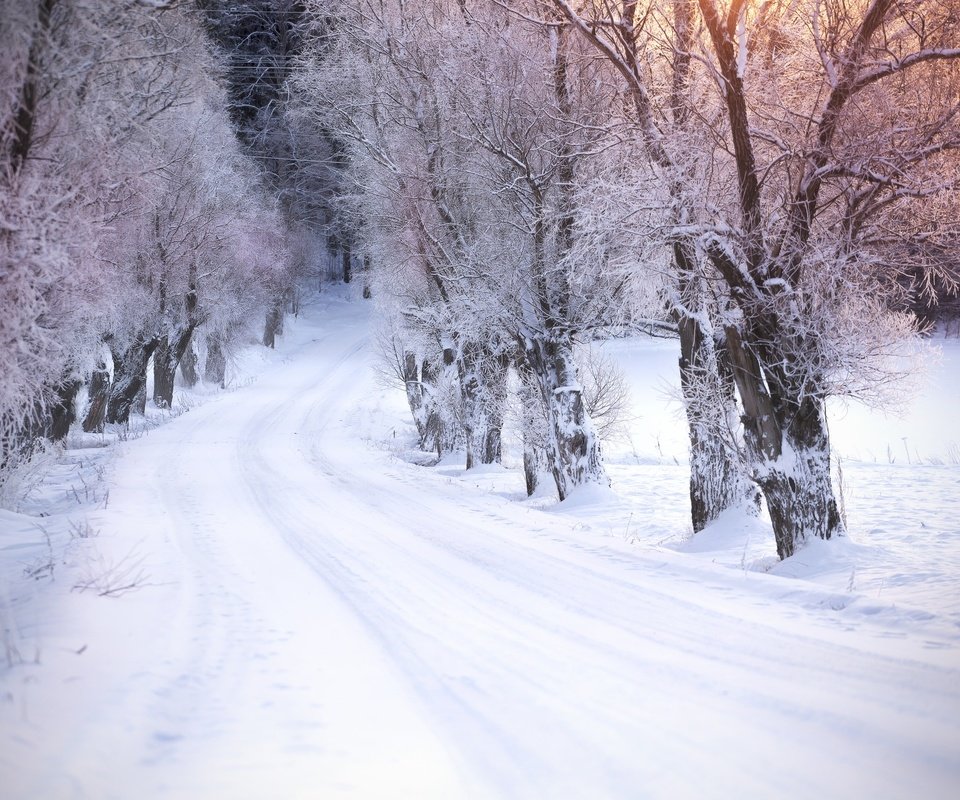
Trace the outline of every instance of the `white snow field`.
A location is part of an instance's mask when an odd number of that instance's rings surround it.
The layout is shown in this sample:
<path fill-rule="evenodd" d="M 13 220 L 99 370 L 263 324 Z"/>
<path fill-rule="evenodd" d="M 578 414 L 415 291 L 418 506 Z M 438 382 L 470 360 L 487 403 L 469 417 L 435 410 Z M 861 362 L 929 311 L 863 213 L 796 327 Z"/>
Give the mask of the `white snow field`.
<path fill-rule="evenodd" d="M 675 377 L 672 344 L 608 344 L 636 386 L 630 435 L 607 446 L 613 491 L 582 492 L 559 506 L 546 496 L 526 500 L 516 469 L 462 470 L 458 462 L 423 468 L 408 460 L 412 432 L 401 391 L 376 383 L 366 304 L 327 294 L 291 326 L 281 348 L 254 381 L 206 401 L 138 439 L 102 449 L 71 449 L 22 510 L 35 512 L 46 502 L 50 517 L 0 512 L 0 590 L 5 656 L 0 673 L 0 798 L 39 798 L 854 798 L 957 798 L 960 793 L 960 469 L 950 454 L 960 439 L 956 414 L 956 349 L 948 343 L 922 423 L 940 427 L 932 441 L 906 452 L 896 421 L 870 431 L 870 415 L 836 421 L 850 536 L 804 550 L 778 565 L 768 523 L 734 513 L 692 540 L 688 534 L 682 425 L 660 388 Z M 106 472 L 84 495 L 91 471 Z"/>

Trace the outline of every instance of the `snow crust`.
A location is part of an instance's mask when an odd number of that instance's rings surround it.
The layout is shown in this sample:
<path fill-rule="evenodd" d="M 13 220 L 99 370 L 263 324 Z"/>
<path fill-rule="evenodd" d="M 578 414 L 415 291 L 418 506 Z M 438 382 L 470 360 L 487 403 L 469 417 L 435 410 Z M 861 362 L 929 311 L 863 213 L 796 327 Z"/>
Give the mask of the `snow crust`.
<path fill-rule="evenodd" d="M 954 414 L 960 347 L 945 341 L 943 361 L 916 413 L 893 425 L 854 408 L 830 421 L 841 454 L 849 537 L 810 545 L 780 564 L 767 520 L 733 510 L 697 537 L 690 536 L 684 426 L 672 397 L 677 357 L 673 343 L 622 340 L 605 345 L 623 366 L 634 392 L 629 432 L 603 446 L 614 487 L 585 486 L 559 504 L 545 492 L 526 499 L 516 446 L 508 433 L 505 466 L 466 471 L 455 458 L 427 468 L 413 462 L 414 434 L 401 390 L 381 388 L 373 375 L 366 305 L 329 293 L 290 324 L 277 352 L 251 351 L 231 392 L 182 396 L 191 409 L 133 440 L 95 448 L 77 438 L 16 513 L 0 511 L 0 606 L 5 648 L 0 655 L 0 796 L 7 798 L 400 798 L 953 797 L 960 782 L 960 468 L 948 455 L 960 435 Z M 140 578 L 134 590 L 113 595 L 76 587 L 105 577 Z M 911 459 L 884 456 L 902 430 L 911 446 Z"/>

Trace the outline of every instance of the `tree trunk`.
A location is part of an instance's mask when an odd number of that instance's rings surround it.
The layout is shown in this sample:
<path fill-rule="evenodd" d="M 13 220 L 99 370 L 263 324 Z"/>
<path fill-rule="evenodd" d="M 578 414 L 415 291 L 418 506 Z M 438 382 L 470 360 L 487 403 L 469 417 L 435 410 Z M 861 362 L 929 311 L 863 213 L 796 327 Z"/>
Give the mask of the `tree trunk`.
<path fill-rule="evenodd" d="M 533 495 L 539 485 L 541 477 L 550 470 L 549 461 L 546 451 L 542 446 L 524 436 L 523 447 L 523 467 L 527 496 Z"/>
<path fill-rule="evenodd" d="M 362 294 L 364 299 L 372 299 L 372 291 L 370 283 L 371 260 L 369 256 L 364 256 L 363 261 L 363 278 L 364 286 Z"/>
<path fill-rule="evenodd" d="M 188 346 L 180 363 L 180 371 L 183 384 L 188 387 L 194 387 L 199 381 L 199 371 L 198 373 L 199 360 L 196 352 L 192 345 L 192 337 L 191 340 L 191 346 Z"/>
<path fill-rule="evenodd" d="M 145 366 L 139 390 L 138 390 L 130 410 L 142 416 L 145 416 L 147 395 L 146 394 L 147 372 L 147 366 Z"/>
<path fill-rule="evenodd" d="M 342 275 L 343 283 L 348 284 L 351 282 L 352 274 L 352 251 L 349 242 L 345 241 L 342 246 L 341 253 Z"/>
<path fill-rule="evenodd" d="M 160 337 L 153 358 L 154 382 L 153 399 L 158 408 L 172 408 L 176 371 L 189 344 L 194 329 L 192 325 L 176 334 L 172 341 L 168 336 Z"/>
<path fill-rule="evenodd" d="M 28 53 L 26 68 L 16 99 L 6 111 L 10 118 L 0 139 L 6 147 L 5 160 L 12 175 L 18 173 L 28 158 L 33 141 L 38 102 L 42 95 L 39 79 L 41 75 L 44 48 L 48 46 L 47 37 L 50 29 L 51 17 L 57 0 L 42 0 L 36 4 L 38 14 Z M 5 95 L 13 95 L 13 87 L 5 87 Z M 8 113 L 15 110 L 15 114 Z"/>
<path fill-rule="evenodd" d="M 526 488 L 528 496 L 532 495 L 538 487 L 542 476 L 550 471 L 550 460 L 547 454 L 547 444 L 549 437 L 547 430 L 547 414 L 537 380 L 526 358 L 522 353 L 515 356 L 514 366 L 519 378 L 520 422 L 523 446 L 523 465 Z"/>
<path fill-rule="evenodd" d="M 831 476 L 829 439 L 825 423 L 823 403 L 819 401 L 804 401 L 802 410 L 795 419 L 784 439 L 784 453 L 777 462 L 764 465 L 758 481 L 764 495 L 774 531 L 778 553 L 781 559 L 791 556 L 810 538 L 828 539 L 842 532 L 842 523 L 834 496 Z"/>
<path fill-rule="evenodd" d="M 425 430 L 420 449 L 435 451 L 439 458 L 453 451 L 459 443 L 459 433 L 456 421 L 460 411 L 458 407 L 459 398 L 455 397 L 458 381 L 456 361 L 453 349 L 449 347 L 443 350 L 440 364 L 437 368 L 430 360 L 424 360 L 421 365 L 421 379 L 422 395 L 426 411 L 425 418 Z"/>
<path fill-rule="evenodd" d="M 107 406 L 110 393 L 110 376 L 106 364 L 101 361 L 91 375 L 91 379 L 88 391 L 89 403 L 87 413 L 82 425 L 84 432 L 91 433 L 103 433 Z"/>
<path fill-rule="evenodd" d="M 526 357 L 537 380 L 547 412 L 548 420 L 548 457 L 560 500 L 564 500 L 572 490 L 582 485 L 593 484 L 610 486 L 602 462 L 600 443 L 585 407 L 573 359 L 572 343 L 565 337 L 555 334 L 545 338 L 533 337 L 526 341 Z"/>
<path fill-rule="evenodd" d="M 690 454 L 690 484 L 691 516 L 694 533 L 700 531 L 730 507 L 756 506 L 758 499 L 756 489 L 740 456 L 735 437 L 739 424 L 732 376 L 724 368 L 725 353 L 719 350 L 710 332 L 704 330 L 701 322 L 681 314 L 675 314 L 680 335 L 681 355 L 679 360 L 680 382 L 687 420 Z"/>
<path fill-rule="evenodd" d="M 737 433 L 739 425 L 733 377 L 725 351 L 726 343 L 715 339 L 710 329 L 706 297 L 698 270 L 696 252 L 688 242 L 676 242 L 673 247 L 674 269 L 676 273 L 679 302 L 672 305 L 671 315 L 678 328 L 681 351 L 679 362 L 680 382 L 687 422 L 690 453 L 690 485 L 691 519 L 694 532 L 699 532 L 728 508 L 747 505 L 758 506 L 757 490 L 741 457 Z"/>
<path fill-rule="evenodd" d="M 146 370 L 150 358 L 159 343 L 157 338 L 145 339 L 141 337 L 136 340 L 124 353 L 113 352 L 114 368 L 114 378 L 107 405 L 106 419 L 108 423 L 128 423 L 131 410 L 145 411 Z"/>
<path fill-rule="evenodd" d="M 763 493 L 771 520 L 780 559 L 790 557 L 810 538 L 828 539 L 842 531 L 842 523 L 834 496 L 830 468 L 830 447 L 824 400 L 802 393 L 802 387 L 791 386 L 782 373 L 764 367 L 757 355 L 759 348 L 746 346 L 738 330 L 731 325 L 726 332 L 734 375 L 744 408 L 745 438 L 754 476 Z M 768 348 L 776 338 L 769 333 L 762 338 Z M 767 363 L 781 363 L 774 349 Z"/>
<path fill-rule="evenodd" d="M 209 334 L 207 338 L 207 354 L 204 367 L 204 381 L 217 384 L 222 388 L 225 388 L 225 380 L 226 358 L 223 349 L 221 336 L 217 334 Z"/>
<path fill-rule="evenodd" d="M 424 446 L 428 425 L 429 412 L 424 395 L 424 389 L 420 377 L 420 364 L 415 353 L 409 351 L 404 353 L 403 374 L 407 400 L 418 434 L 420 446 Z"/>
<path fill-rule="evenodd" d="M 466 469 L 471 469 L 478 463 L 484 464 L 499 463 L 501 456 L 501 435 L 506 394 L 506 380 L 507 362 L 505 358 L 492 352 L 490 347 L 467 342 L 462 348 L 458 362 L 458 369 L 463 408 L 462 414 L 466 448 Z"/>
<path fill-rule="evenodd" d="M 277 336 L 282 335 L 283 327 L 283 304 L 282 300 L 278 300 L 267 313 L 262 342 L 265 347 L 274 348 Z"/>
<path fill-rule="evenodd" d="M 76 418 L 75 399 L 82 384 L 79 380 L 73 379 L 62 382 L 56 389 L 56 398 L 48 410 L 44 428 L 44 435 L 53 442 L 60 441 L 66 438 L 70 427 Z"/>
<path fill-rule="evenodd" d="M 172 405 L 176 367 L 168 336 L 160 337 L 158 345 L 154 352 L 153 365 L 154 384 L 153 389 L 153 401 L 158 408 L 169 409 Z"/>

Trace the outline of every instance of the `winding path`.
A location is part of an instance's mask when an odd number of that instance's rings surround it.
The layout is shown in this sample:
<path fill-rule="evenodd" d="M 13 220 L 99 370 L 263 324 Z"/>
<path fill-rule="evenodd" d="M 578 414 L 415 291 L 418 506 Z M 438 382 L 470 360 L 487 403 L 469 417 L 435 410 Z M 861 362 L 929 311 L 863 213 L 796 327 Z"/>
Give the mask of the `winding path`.
<path fill-rule="evenodd" d="M 355 304 L 334 302 L 301 320 L 290 355 L 249 386 L 223 395 L 129 445 L 115 465 L 110 507 L 98 519 L 106 537 L 134 536 L 158 585 L 121 600 L 140 615 L 112 647 L 129 650 L 98 683 L 86 677 L 85 711 L 66 714 L 71 726 L 48 755 L 48 767 L 64 777 L 53 787 L 64 797 L 370 798 L 949 797 L 960 788 L 960 667 L 913 641 L 887 642 L 881 630 L 855 625 L 787 580 L 691 565 L 681 555 L 635 550 L 572 533 L 569 519 L 452 485 L 360 442 L 354 420 L 373 390 L 364 311 Z"/>

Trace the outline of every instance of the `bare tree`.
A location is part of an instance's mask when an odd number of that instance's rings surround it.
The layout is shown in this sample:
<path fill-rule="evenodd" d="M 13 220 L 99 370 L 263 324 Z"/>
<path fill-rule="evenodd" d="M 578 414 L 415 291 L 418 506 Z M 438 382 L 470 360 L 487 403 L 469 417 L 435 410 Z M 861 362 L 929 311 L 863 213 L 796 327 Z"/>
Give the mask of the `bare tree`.
<path fill-rule="evenodd" d="M 957 188 L 947 167 L 960 143 L 957 95 L 926 90 L 929 81 L 955 80 L 960 19 L 940 2 L 877 0 L 856 4 L 811 2 L 789 5 L 771 4 L 755 13 L 743 0 L 732 0 L 725 9 L 713 0 L 697 0 L 711 47 L 713 74 L 722 93 L 737 197 L 705 239 L 707 250 L 740 316 L 725 325 L 735 378 L 744 409 L 749 461 L 767 501 L 781 557 L 791 556 L 807 537 L 829 538 L 841 529 L 830 479 L 830 450 L 824 402 L 857 374 L 864 337 L 883 352 L 890 332 L 902 332 L 903 326 L 879 311 L 871 270 L 884 254 L 870 242 L 876 226 L 894 223 L 891 213 L 915 200 Z M 851 314 L 877 324 L 847 342 L 835 337 Z M 893 136 L 885 130 L 892 118 L 898 121 Z M 776 55 L 793 69 L 778 69 Z"/>

